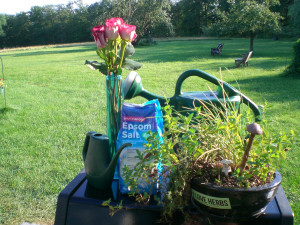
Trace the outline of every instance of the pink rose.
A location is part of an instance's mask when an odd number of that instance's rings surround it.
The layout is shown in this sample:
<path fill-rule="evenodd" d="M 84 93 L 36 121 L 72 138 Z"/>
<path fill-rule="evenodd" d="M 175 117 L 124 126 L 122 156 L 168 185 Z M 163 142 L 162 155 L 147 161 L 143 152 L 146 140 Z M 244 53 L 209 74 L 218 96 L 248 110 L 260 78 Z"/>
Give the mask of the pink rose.
<path fill-rule="evenodd" d="M 120 35 L 123 40 L 132 42 L 137 36 L 136 31 L 135 33 L 136 28 L 137 27 L 133 25 L 129 25 L 125 23 L 123 23 L 120 27 L 120 32 L 119 30 Z"/>
<path fill-rule="evenodd" d="M 96 26 L 92 28 L 92 34 L 96 43 L 98 49 L 99 48 L 103 48 L 107 46 L 107 43 L 105 37 L 105 27 L 102 25 L 98 25 L 100 26 Z"/>
<path fill-rule="evenodd" d="M 107 39 L 110 40 L 116 40 L 118 38 L 119 32 L 119 27 L 122 23 L 123 25 L 123 19 L 119 18 L 113 18 L 106 20 L 105 27 L 105 34 Z"/>
<path fill-rule="evenodd" d="M 122 18 L 112 18 L 115 19 L 115 23 L 119 26 L 123 24 L 124 22 Z"/>

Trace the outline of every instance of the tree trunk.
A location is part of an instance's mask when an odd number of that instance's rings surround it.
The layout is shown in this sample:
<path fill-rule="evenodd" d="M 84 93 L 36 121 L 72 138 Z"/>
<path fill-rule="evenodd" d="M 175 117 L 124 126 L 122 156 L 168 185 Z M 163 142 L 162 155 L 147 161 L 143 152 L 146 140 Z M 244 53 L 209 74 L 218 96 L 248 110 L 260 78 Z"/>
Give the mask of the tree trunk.
<path fill-rule="evenodd" d="M 253 51 L 253 47 L 255 34 L 251 33 L 250 36 L 250 51 Z"/>

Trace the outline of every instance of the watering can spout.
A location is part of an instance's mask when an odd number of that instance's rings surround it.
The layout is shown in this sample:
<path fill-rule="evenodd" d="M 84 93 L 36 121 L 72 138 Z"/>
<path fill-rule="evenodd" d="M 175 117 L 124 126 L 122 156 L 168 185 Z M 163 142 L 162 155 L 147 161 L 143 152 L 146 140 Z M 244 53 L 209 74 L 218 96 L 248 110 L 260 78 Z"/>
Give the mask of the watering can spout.
<path fill-rule="evenodd" d="M 123 85 L 124 94 L 124 98 L 126 99 L 130 99 L 140 95 L 140 94 L 143 90 L 142 81 L 141 83 L 141 78 L 136 71 L 131 71 L 126 78 Z"/>
<path fill-rule="evenodd" d="M 139 96 L 146 98 L 148 100 L 158 99 L 160 102 L 161 104 L 161 101 L 165 101 L 165 98 L 161 96 L 151 93 L 143 88 L 142 82 L 141 78 L 137 72 L 133 71 L 131 71 L 126 78 L 123 85 L 124 94 L 124 98 L 129 100 L 130 99 Z"/>
<path fill-rule="evenodd" d="M 117 162 L 121 152 L 127 147 L 132 146 L 132 144 L 130 143 L 126 143 L 122 145 L 118 150 L 112 159 L 109 165 L 106 170 L 103 174 L 103 178 L 104 176 L 105 178 L 108 182 L 109 183 L 111 184 L 110 180 L 114 175 L 115 170 Z M 109 186 L 110 188 L 110 185 Z"/>

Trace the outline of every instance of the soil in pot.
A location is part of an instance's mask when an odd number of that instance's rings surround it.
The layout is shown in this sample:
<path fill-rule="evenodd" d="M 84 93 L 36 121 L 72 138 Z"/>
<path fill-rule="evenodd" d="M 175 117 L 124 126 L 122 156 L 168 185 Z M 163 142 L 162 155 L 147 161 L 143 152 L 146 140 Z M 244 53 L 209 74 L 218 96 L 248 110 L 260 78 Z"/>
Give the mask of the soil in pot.
<path fill-rule="evenodd" d="M 245 187 L 245 185 L 240 181 L 239 181 L 237 177 L 231 176 L 226 176 L 222 173 L 220 173 L 220 180 L 218 180 L 218 168 L 216 163 L 209 163 L 201 162 L 199 167 L 201 170 L 201 176 L 198 177 L 199 181 L 199 182 L 206 183 L 210 183 L 210 184 L 219 186 L 232 188 L 237 187 Z M 247 180 L 249 187 L 255 187 L 272 182 L 274 178 L 274 174 L 269 173 L 267 176 L 266 181 L 265 183 L 255 177 L 253 177 Z"/>

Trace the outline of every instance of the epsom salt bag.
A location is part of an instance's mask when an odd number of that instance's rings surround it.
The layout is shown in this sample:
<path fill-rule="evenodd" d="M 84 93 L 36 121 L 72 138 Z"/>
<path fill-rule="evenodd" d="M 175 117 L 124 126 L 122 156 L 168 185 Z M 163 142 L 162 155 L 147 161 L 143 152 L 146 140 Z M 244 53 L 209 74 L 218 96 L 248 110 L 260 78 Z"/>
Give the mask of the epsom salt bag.
<path fill-rule="evenodd" d="M 140 161 L 136 158 L 137 154 L 137 150 L 142 153 L 146 148 L 142 145 L 147 142 L 147 133 L 149 130 L 158 134 L 162 141 L 163 120 L 160 105 L 157 99 L 156 100 L 152 100 L 140 105 L 136 104 L 123 103 L 122 113 L 121 124 L 117 140 L 117 150 L 123 143 L 131 143 L 132 147 L 128 147 L 121 152 L 119 159 L 119 185 L 121 193 L 128 193 L 129 189 L 124 181 L 123 170 L 126 165 L 129 169 L 133 169 L 135 165 Z M 152 186 L 146 182 L 141 179 L 138 182 L 138 189 L 145 192 L 149 193 Z"/>

